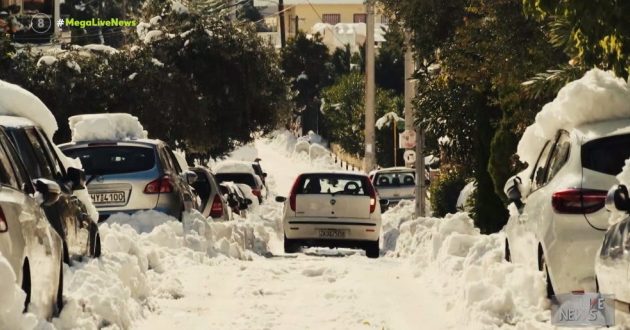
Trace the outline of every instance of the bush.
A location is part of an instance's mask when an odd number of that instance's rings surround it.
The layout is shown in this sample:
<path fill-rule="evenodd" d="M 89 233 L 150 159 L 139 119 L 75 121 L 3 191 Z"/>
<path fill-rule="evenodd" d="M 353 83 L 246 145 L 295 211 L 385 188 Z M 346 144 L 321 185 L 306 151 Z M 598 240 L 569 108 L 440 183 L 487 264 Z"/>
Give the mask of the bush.
<path fill-rule="evenodd" d="M 429 189 L 430 193 L 430 201 L 433 212 L 433 216 L 438 217 L 443 217 L 449 213 L 456 213 L 457 211 L 456 205 L 460 192 L 466 184 L 465 176 L 459 171 L 451 170 L 441 175 L 436 182 L 432 183 Z"/>

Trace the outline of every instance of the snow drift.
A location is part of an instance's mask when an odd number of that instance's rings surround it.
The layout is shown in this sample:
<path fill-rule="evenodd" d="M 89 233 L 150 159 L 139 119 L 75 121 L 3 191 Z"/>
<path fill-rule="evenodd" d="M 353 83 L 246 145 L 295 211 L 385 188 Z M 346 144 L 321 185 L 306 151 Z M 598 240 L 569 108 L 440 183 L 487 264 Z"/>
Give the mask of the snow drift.
<path fill-rule="evenodd" d="M 139 121 L 137 117 L 124 113 L 105 113 L 103 114 L 90 114 L 73 116 L 68 119 L 70 128 L 72 132 L 72 141 L 77 142 L 86 141 L 109 140 L 119 141 L 126 140 L 147 138 L 148 134 Z"/>
<path fill-rule="evenodd" d="M 58 128 L 55 118 L 50 111 L 42 101 L 30 92 L 17 85 L 0 80 L 0 115 L 18 116 L 27 118 L 39 125 L 49 137 L 52 137 Z"/>
<path fill-rule="evenodd" d="M 627 81 L 617 77 L 611 72 L 607 72 L 597 69 L 592 69 L 580 79 L 572 82 L 563 87 L 553 101 L 545 105 L 542 110 L 536 115 L 535 123 L 528 127 L 518 145 L 517 153 L 522 161 L 533 167 L 540 151 L 547 140 L 553 138 L 560 128 L 568 130 L 583 124 L 630 117 L 630 87 Z"/>

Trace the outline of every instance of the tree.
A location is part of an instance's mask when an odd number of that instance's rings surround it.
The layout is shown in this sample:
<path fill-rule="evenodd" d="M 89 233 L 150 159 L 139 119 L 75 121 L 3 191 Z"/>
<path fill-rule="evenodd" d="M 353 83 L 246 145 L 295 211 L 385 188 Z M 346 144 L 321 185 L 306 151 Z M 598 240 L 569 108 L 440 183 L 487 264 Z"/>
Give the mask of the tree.
<path fill-rule="evenodd" d="M 576 56 L 573 58 L 587 67 L 598 66 L 604 69 L 611 69 L 620 77 L 627 78 L 630 71 L 630 13 L 630 2 L 626 1 L 552 0 L 523 0 L 525 9 L 528 14 L 541 20 L 550 19 L 559 42 L 564 44 L 566 52 Z"/>

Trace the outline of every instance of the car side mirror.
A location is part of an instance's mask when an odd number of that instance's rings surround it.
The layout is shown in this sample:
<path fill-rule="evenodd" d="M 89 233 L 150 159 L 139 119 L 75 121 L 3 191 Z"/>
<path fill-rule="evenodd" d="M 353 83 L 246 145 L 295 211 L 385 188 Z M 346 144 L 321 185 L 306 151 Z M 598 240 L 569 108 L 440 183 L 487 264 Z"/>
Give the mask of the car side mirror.
<path fill-rule="evenodd" d="M 194 184 L 197 180 L 198 179 L 198 175 L 195 172 L 191 171 L 184 171 L 184 175 L 186 182 L 190 185 Z"/>
<path fill-rule="evenodd" d="M 61 194 L 61 190 L 60 186 L 56 182 L 46 179 L 41 178 L 40 179 L 36 179 L 33 183 L 35 187 L 35 190 L 41 194 L 43 198 L 41 205 L 45 206 L 49 206 L 55 203 L 59 198 Z"/>
<path fill-rule="evenodd" d="M 630 198 L 628 190 L 625 185 L 617 185 L 612 187 L 609 191 L 607 195 L 606 202 L 606 208 L 610 211 L 617 211 L 630 212 Z"/>
<path fill-rule="evenodd" d="M 518 209 L 523 207 L 523 203 L 521 199 L 522 198 L 522 194 L 520 189 L 522 184 L 522 180 L 519 176 L 515 176 L 509 179 L 506 185 L 504 191 L 506 194 L 509 201 L 514 203 Z"/>
<path fill-rule="evenodd" d="M 381 207 L 388 206 L 389 204 L 389 200 L 385 199 L 381 199 L 380 198 L 379 203 Z"/>
<path fill-rule="evenodd" d="M 86 183 L 86 178 L 84 170 L 72 167 L 71 167 L 67 169 L 67 179 L 71 182 L 72 186 L 72 190 L 80 190 L 85 189 Z"/>
<path fill-rule="evenodd" d="M 283 203 L 286 202 L 287 198 L 282 196 L 277 196 L 275 199 L 275 201 L 279 203 Z"/>

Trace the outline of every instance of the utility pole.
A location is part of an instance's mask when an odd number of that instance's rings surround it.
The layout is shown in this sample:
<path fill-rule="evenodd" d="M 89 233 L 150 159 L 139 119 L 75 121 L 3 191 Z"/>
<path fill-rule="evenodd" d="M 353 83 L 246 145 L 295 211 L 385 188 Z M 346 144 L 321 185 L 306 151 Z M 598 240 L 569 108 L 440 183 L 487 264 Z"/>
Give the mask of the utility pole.
<path fill-rule="evenodd" d="M 61 36 L 61 29 L 58 25 L 57 22 L 61 17 L 60 10 L 60 6 L 61 0 L 54 0 L 53 7 L 54 5 L 53 12 L 53 17 L 50 23 L 54 26 L 53 31 L 54 35 L 53 38 L 59 39 Z"/>
<path fill-rule="evenodd" d="M 278 3 L 279 20 L 280 30 L 281 47 L 284 48 L 286 44 L 286 28 L 285 23 L 284 4 L 284 0 L 279 0 Z"/>
<path fill-rule="evenodd" d="M 404 88 L 404 97 L 405 95 L 404 104 L 405 130 L 414 130 L 414 118 L 412 101 L 415 96 L 415 87 L 412 78 L 412 76 L 415 70 L 415 65 L 413 56 L 413 52 L 411 44 L 411 33 L 408 31 L 405 32 L 405 47 L 406 49 L 404 57 L 404 73 L 405 77 Z"/>
<path fill-rule="evenodd" d="M 365 153 L 363 166 L 366 173 L 368 173 L 375 168 L 376 163 L 375 160 L 375 45 L 374 28 L 375 24 L 373 0 L 366 0 L 367 16 L 366 28 L 367 30 L 366 47 L 366 58 L 365 60 L 366 66 L 365 70 L 366 74 L 366 89 L 365 112 Z"/>
<path fill-rule="evenodd" d="M 416 170 L 416 198 L 415 213 L 416 217 L 422 217 L 426 216 L 426 202 L 425 165 L 423 154 L 424 142 L 424 130 L 420 127 L 416 127 L 416 160 L 415 164 Z"/>

